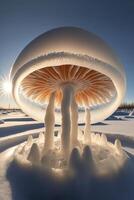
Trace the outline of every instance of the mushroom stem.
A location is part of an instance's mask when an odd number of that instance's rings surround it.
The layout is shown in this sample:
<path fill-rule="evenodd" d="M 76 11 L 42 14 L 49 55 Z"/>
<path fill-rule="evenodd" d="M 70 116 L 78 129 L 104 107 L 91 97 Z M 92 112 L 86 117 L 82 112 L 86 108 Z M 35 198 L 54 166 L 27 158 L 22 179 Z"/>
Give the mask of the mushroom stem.
<path fill-rule="evenodd" d="M 67 160 L 69 155 L 70 149 L 70 133 L 71 127 L 70 110 L 70 105 L 73 92 L 73 88 L 72 85 L 68 84 L 67 84 L 63 86 L 62 89 L 63 96 L 61 104 L 62 123 L 62 127 L 61 142 L 63 155 L 64 155 Z"/>
<path fill-rule="evenodd" d="M 90 109 L 88 108 L 86 108 L 85 113 L 85 126 L 84 135 L 84 139 L 85 143 L 90 143 L 91 141 L 91 120 Z"/>
<path fill-rule="evenodd" d="M 76 144 L 77 146 L 78 140 L 77 141 L 78 135 L 78 106 L 75 99 L 75 95 L 73 93 L 72 97 L 71 108 L 71 140 L 72 144 L 71 144 L 73 149 L 73 146 L 74 148 Z"/>
<path fill-rule="evenodd" d="M 46 128 L 45 139 L 45 143 L 44 141 L 45 145 L 44 147 L 45 151 L 46 151 L 52 148 L 53 148 L 54 140 L 54 127 L 55 123 L 54 108 L 55 92 L 53 92 L 50 97 L 48 106 L 47 106 L 45 118 L 45 124 Z"/>

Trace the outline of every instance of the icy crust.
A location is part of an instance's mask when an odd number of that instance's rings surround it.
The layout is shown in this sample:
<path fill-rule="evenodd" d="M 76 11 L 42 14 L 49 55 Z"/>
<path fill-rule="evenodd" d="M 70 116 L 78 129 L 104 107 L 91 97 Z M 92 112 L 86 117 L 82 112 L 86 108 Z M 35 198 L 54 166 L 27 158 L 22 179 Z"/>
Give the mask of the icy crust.
<path fill-rule="evenodd" d="M 117 139 L 114 144 L 108 142 L 106 136 L 103 134 L 97 134 L 91 133 L 91 138 L 90 143 L 84 143 L 84 136 L 81 130 L 79 130 L 79 138 L 78 145 L 70 151 L 70 155 L 68 160 L 65 160 L 65 158 L 61 152 L 61 143 L 59 135 L 54 137 L 54 148 L 44 153 L 44 134 L 40 133 L 38 139 L 33 139 L 32 136 L 29 136 L 27 142 L 19 145 L 17 149 L 15 150 L 14 155 L 15 159 L 20 165 L 30 167 L 35 166 L 45 170 L 48 169 L 60 174 L 71 173 L 77 173 L 77 171 L 84 168 L 89 173 L 93 175 L 102 176 L 110 176 L 117 173 L 125 164 L 127 162 L 128 156 L 123 150 L 120 141 Z"/>

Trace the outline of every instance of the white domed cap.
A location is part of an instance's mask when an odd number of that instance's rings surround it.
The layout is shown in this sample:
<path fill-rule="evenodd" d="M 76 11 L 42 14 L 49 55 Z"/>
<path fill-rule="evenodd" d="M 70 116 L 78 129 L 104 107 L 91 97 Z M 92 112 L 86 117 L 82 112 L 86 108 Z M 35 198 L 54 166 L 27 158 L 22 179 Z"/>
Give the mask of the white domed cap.
<path fill-rule="evenodd" d="M 33 72 L 42 68 L 53 66 L 68 65 L 73 65 L 85 67 L 94 70 L 107 76 L 113 83 L 115 87 L 117 93 L 115 97 L 107 104 L 95 109 L 91 111 L 92 118 L 91 119 L 92 122 L 96 122 L 100 121 L 104 119 L 114 112 L 120 104 L 124 96 L 125 92 L 126 84 L 124 68 L 116 56 L 108 45 L 101 39 L 97 36 L 87 31 L 83 30 L 79 28 L 71 27 L 64 27 L 60 28 L 54 29 L 43 34 L 35 39 L 29 44 L 23 50 L 18 57 L 11 71 L 11 77 L 13 81 L 13 94 L 16 101 L 23 110 L 34 118 L 41 121 L 45 120 L 41 113 L 43 112 L 40 107 L 35 104 L 31 104 L 25 101 L 22 97 L 20 99 L 19 88 L 23 79 Z M 32 109 L 33 113 L 29 110 Z M 38 115 L 35 113 L 39 113 Z"/>
<path fill-rule="evenodd" d="M 68 52 L 71 54 L 87 55 L 89 56 L 105 62 L 117 68 L 117 70 L 121 71 L 122 73 L 123 68 L 121 64 L 116 56 L 112 50 L 101 38 L 96 35 L 92 33 L 79 28 L 73 27 L 63 27 L 55 29 L 54 29 L 47 32 L 41 35 L 28 44 L 20 54 L 16 60 L 11 72 L 11 76 L 15 76 L 14 75 L 19 68 L 28 62 L 38 57 L 52 53 L 63 52 Z"/>

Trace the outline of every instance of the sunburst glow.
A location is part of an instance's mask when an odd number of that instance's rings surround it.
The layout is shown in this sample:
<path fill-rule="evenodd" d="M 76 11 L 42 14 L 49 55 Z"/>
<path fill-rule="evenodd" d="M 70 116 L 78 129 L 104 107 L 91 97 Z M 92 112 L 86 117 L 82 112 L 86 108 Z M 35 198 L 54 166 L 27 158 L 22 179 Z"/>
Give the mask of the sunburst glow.
<path fill-rule="evenodd" d="M 10 96 L 11 95 L 12 87 L 11 81 L 8 79 L 10 78 L 4 77 L 2 79 L 1 77 L 0 84 L 0 94 L 4 96 Z"/>

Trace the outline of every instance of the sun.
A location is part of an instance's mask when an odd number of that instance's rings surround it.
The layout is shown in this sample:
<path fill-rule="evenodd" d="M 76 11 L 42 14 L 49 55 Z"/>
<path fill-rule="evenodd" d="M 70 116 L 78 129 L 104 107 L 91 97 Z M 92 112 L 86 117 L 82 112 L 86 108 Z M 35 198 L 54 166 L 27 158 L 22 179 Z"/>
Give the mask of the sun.
<path fill-rule="evenodd" d="M 10 96 L 12 91 L 12 84 L 10 80 L 8 80 L 10 79 L 6 77 L 2 77 L 0 81 L 0 95 L 6 96 Z"/>
<path fill-rule="evenodd" d="M 6 81 L 2 83 L 4 84 L 2 86 L 5 93 L 7 94 L 11 93 L 12 87 L 10 81 Z"/>

